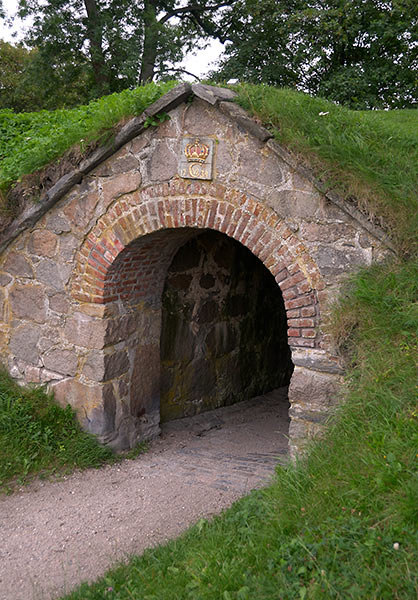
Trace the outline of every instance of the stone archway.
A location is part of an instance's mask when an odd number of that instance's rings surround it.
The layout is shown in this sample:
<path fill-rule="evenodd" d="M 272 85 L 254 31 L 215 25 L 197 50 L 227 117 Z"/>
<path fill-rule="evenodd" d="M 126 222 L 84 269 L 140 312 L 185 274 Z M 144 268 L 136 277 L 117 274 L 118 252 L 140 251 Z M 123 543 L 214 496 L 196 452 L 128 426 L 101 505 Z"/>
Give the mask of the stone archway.
<path fill-rule="evenodd" d="M 290 347 L 308 350 L 320 347 L 317 326 L 319 322 L 318 290 L 323 286 L 317 267 L 304 246 L 273 211 L 249 196 L 211 184 L 176 182 L 147 188 L 118 199 L 91 231 L 80 251 L 72 283 L 72 295 L 75 302 L 91 306 L 91 314 L 98 314 L 94 307 L 104 306 L 100 317 L 101 340 L 94 336 L 94 342 L 83 344 L 87 349 L 81 376 L 74 384 L 85 388 L 92 401 L 86 411 L 87 428 L 118 449 L 130 447 L 140 440 L 158 435 L 159 425 L 161 299 L 167 270 L 176 251 L 200 230 L 218 231 L 239 242 L 258 258 L 272 274 L 281 290 L 288 319 L 288 339 Z M 72 322 L 75 328 L 83 329 L 87 321 L 79 313 Z"/>

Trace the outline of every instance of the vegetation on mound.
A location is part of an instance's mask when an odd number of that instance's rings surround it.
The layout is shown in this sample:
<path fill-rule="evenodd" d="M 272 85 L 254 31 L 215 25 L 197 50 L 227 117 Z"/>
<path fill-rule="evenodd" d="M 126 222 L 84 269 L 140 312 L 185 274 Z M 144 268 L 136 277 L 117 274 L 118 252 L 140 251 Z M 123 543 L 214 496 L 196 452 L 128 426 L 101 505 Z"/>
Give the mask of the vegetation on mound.
<path fill-rule="evenodd" d="M 94 585 L 83 585 L 66 600 L 127 600 L 143 598 L 149 600 L 237 600 L 350 599 L 385 600 L 415 598 L 417 589 L 418 531 L 417 423 L 416 384 L 418 263 L 411 262 L 374 267 L 353 277 L 337 308 L 333 329 L 342 349 L 350 356 L 352 366 L 347 375 L 346 400 L 324 439 L 312 445 L 307 457 L 288 467 L 279 467 L 273 485 L 244 498 L 223 514 L 209 522 L 202 519 L 181 538 L 154 549 L 109 572 Z"/>
<path fill-rule="evenodd" d="M 43 388 L 19 387 L 4 371 L 0 371 L 0 491 L 8 490 L 13 482 L 21 482 L 31 475 L 39 473 L 48 474 L 65 469 L 96 467 L 113 460 L 113 452 L 108 448 L 100 446 L 94 436 L 82 432 L 69 405 L 64 409 L 55 404 L 51 395 L 46 394 Z"/>
<path fill-rule="evenodd" d="M 298 154 L 302 164 L 309 165 L 327 190 L 334 190 L 348 200 L 355 200 L 359 208 L 375 219 L 388 230 L 397 243 L 399 250 L 411 252 L 416 251 L 416 232 L 418 228 L 418 168 L 418 110 L 366 111 L 354 111 L 320 98 L 316 98 L 290 90 L 265 86 L 244 84 L 237 87 L 239 104 L 256 116 L 273 131 L 275 139 Z"/>
<path fill-rule="evenodd" d="M 77 145 L 81 154 L 91 144 L 102 144 L 110 138 L 116 125 L 128 117 L 139 115 L 150 105 L 176 85 L 176 80 L 160 84 L 151 83 L 142 87 L 105 96 L 86 105 L 71 109 L 61 109 L 53 111 L 43 111 L 28 113 L 15 113 L 8 109 L 0 110 L 0 193 L 6 194 L 10 187 L 25 175 L 30 174 L 50 163 L 57 160 L 72 146 Z"/>

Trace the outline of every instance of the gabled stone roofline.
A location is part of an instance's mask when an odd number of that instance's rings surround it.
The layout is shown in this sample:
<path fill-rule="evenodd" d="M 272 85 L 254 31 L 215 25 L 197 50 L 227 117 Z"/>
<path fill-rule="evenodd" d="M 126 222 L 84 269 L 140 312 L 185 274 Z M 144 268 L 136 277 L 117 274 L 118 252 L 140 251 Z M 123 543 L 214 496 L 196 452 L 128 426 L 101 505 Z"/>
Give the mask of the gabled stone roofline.
<path fill-rule="evenodd" d="M 123 146 L 146 130 L 149 118 L 174 109 L 193 95 L 212 105 L 217 105 L 220 111 L 236 122 L 239 128 L 266 144 L 279 157 L 300 175 L 311 182 L 327 199 L 353 218 L 365 229 L 390 249 L 395 251 L 394 245 L 384 230 L 371 222 L 353 205 L 345 201 L 336 193 L 326 189 L 317 179 L 312 171 L 300 165 L 288 151 L 272 139 L 272 135 L 267 129 L 260 125 L 242 108 L 232 101 L 237 94 L 229 89 L 200 84 L 181 83 L 152 104 L 140 115 L 128 121 L 110 142 L 99 148 L 70 172 L 61 177 L 44 195 L 37 203 L 26 207 L 0 234 L 0 253 L 22 232 L 32 226 L 75 185 L 81 182 L 82 178 L 115 153 Z"/>

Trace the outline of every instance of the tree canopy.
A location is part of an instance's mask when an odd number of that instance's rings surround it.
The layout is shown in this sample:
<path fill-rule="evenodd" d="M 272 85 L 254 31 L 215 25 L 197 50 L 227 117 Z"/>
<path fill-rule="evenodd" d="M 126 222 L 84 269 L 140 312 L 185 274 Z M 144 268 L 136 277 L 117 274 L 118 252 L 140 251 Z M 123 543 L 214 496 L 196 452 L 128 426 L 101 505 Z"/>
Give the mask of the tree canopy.
<path fill-rule="evenodd" d="M 412 106 L 418 99 L 418 6 L 415 0 L 277 0 L 238 0 L 234 6 L 234 11 L 224 16 L 222 23 L 228 42 L 219 70 L 214 76 L 218 79 L 237 78 L 242 81 L 292 87 L 348 105 L 353 108 L 398 108 Z"/>
<path fill-rule="evenodd" d="M 67 87 L 84 85 L 86 93 L 82 101 L 138 85 L 174 73 L 173 64 L 182 59 L 184 52 L 190 49 L 197 40 L 220 35 L 217 23 L 220 9 L 228 10 L 234 1 L 192 0 L 186 3 L 175 0 L 142 0 L 135 2 L 127 0 L 19 0 L 19 17 L 32 17 L 33 23 L 24 41 L 31 48 L 37 48 L 37 56 L 31 70 L 41 73 L 47 87 L 54 91 L 62 85 Z"/>
<path fill-rule="evenodd" d="M 182 71 L 175 67 L 187 52 L 197 47 L 202 48 L 211 37 L 227 43 L 217 71 L 210 75 L 216 81 L 236 78 L 241 81 L 291 87 L 359 109 L 378 108 L 404 108 L 414 106 L 418 99 L 418 4 L 413 0 L 136 0 L 19 0 L 19 17 L 30 16 L 33 22 L 24 40 L 25 46 L 1 45 L 0 52 L 3 63 L 0 72 L 0 105 L 19 110 L 49 109 L 72 106 L 157 79 L 171 78 Z"/>

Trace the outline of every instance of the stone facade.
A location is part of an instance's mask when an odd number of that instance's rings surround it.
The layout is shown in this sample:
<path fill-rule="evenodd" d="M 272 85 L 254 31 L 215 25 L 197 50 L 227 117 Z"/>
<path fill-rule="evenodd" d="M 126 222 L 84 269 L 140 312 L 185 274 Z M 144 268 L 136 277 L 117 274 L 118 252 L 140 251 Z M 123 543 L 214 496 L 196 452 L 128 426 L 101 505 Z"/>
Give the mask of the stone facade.
<path fill-rule="evenodd" d="M 84 428 L 119 450 L 158 434 L 160 417 L 160 347 L 163 291 L 168 270 L 178 250 L 205 230 L 217 231 L 239 242 L 255 255 L 271 273 L 281 291 L 287 315 L 287 332 L 294 368 L 289 393 L 291 422 L 290 443 L 295 452 L 309 434 L 319 430 L 336 401 L 341 371 L 324 328 L 328 307 L 346 274 L 360 266 L 382 259 L 389 251 L 381 233 L 349 206 L 317 190 L 315 183 L 271 137 L 230 100 L 225 91 L 197 86 L 186 94 L 184 86 L 175 103 L 170 96 L 159 100 L 154 110 L 166 110 L 170 118 L 157 128 L 140 129 L 136 121 L 130 130 L 139 132 L 114 152 L 99 150 L 89 167 L 65 176 L 43 204 L 8 230 L 0 263 L 0 350 L 6 366 L 16 379 L 33 383 L 47 383 L 61 404 L 71 403 Z M 184 137 L 209 138 L 215 142 L 212 180 L 203 181 L 180 178 L 178 170 Z"/>

